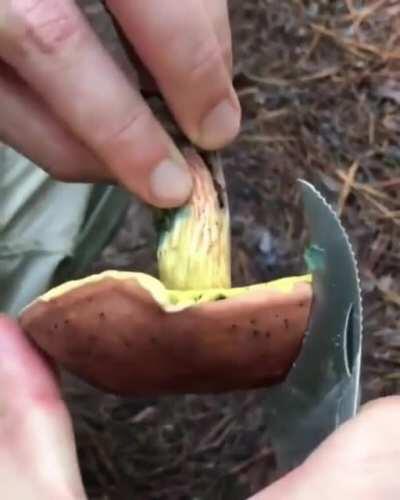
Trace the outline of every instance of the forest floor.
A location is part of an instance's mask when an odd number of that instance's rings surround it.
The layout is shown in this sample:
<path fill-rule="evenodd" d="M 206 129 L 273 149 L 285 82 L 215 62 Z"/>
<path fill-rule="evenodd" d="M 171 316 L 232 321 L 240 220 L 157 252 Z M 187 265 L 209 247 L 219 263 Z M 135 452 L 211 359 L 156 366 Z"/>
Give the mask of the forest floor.
<path fill-rule="evenodd" d="M 398 0 L 281 0 L 231 0 L 235 55 L 235 82 L 243 107 L 243 130 L 235 143 L 221 152 L 227 178 L 232 216 L 234 283 L 252 283 L 300 272 L 304 269 L 303 252 L 307 234 L 296 180 L 303 177 L 314 183 L 334 206 L 350 235 L 359 263 L 365 310 L 365 344 L 362 380 L 364 401 L 400 392 L 400 7 Z M 66 394 L 73 414 L 84 480 L 91 500 L 240 500 L 257 491 L 275 478 L 274 459 L 262 413 L 265 394 L 264 390 L 218 396 L 188 396 L 127 400 L 101 393 L 67 376 Z M 89 272 L 110 268 L 155 272 L 154 234 L 146 208 L 133 203 L 119 232 Z"/>

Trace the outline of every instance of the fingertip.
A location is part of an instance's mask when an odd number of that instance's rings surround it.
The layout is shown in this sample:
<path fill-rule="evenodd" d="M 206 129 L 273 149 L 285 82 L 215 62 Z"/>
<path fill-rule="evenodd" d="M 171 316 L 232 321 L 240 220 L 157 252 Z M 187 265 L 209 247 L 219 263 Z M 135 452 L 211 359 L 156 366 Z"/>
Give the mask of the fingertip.
<path fill-rule="evenodd" d="M 190 196 L 193 186 L 193 180 L 189 170 L 186 165 L 172 160 L 167 159 L 162 161 L 154 167 L 150 175 L 149 181 L 151 194 L 154 202 L 159 208 L 174 208 L 184 204 Z"/>
<path fill-rule="evenodd" d="M 199 146 L 207 150 L 214 150 L 225 146 L 234 140 L 240 131 L 241 121 L 241 109 L 239 101 L 236 97 L 230 97 L 224 99 L 218 103 L 209 111 L 205 115 L 200 126 L 200 133 L 197 142 Z"/>

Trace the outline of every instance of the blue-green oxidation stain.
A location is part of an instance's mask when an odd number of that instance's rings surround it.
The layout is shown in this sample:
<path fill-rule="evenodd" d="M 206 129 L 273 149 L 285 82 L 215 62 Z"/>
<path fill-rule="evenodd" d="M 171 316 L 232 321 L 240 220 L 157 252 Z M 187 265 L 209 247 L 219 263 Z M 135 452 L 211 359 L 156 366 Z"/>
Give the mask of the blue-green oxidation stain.
<path fill-rule="evenodd" d="M 326 260 L 326 256 L 325 251 L 316 245 L 312 245 L 306 250 L 305 255 L 305 259 L 309 273 L 313 273 L 317 271 L 325 269 Z"/>

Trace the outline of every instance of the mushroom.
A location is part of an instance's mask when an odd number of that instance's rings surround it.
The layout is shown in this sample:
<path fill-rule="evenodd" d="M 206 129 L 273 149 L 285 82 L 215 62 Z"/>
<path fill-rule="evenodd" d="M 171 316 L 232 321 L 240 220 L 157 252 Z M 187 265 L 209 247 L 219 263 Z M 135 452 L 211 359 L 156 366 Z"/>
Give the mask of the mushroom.
<path fill-rule="evenodd" d="M 308 274 L 242 287 L 231 287 L 229 209 L 221 166 L 215 165 L 210 169 L 196 152 L 188 149 L 185 154 L 195 180 L 192 196 L 186 205 L 176 210 L 161 211 L 158 218 L 159 239 L 158 252 L 159 279 L 139 272 L 107 271 L 55 287 L 29 304 L 18 316 L 21 326 L 40 348 L 65 368 L 93 385 L 106 391 L 123 395 L 156 395 L 176 393 L 210 393 L 270 386 L 283 380 L 299 354 L 310 316 L 312 301 L 312 277 Z"/>

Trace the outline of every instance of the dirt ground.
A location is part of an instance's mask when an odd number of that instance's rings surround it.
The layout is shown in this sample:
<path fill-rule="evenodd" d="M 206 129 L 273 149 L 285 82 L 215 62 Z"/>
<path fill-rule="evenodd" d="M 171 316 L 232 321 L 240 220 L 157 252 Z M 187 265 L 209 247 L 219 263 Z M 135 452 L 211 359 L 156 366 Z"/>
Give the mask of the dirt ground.
<path fill-rule="evenodd" d="M 251 283 L 299 272 L 304 269 L 303 252 L 306 236 L 296 178 L 310 179 L 337 209 L 351 237 L 359 263 L 365 306 L 365 344 L 363 374 L 363 400 L 400 392 L 400 335 L 398 331 L 400 316 L 400 196 L 400 5 L 398 0 L 280 0 L 231 0 L 235 55 L 235 84 L 240 96 L 244 112 L 242 132 L 237 142 L 222 152 L 230 196 L 233 239 L 233 271 L 235 283 Z M 274 461 L 262 412 L 265 391 L 199 397 L 191 395 L 158 399 L 122 400 L 112 395 L 102 394 L 67 376 L 66 394 L 73 414 L 85 484 L 92 500 L 120 500 L 136 498 L 146 500 L 207 500 L 244 499 L 274 479 Z M 117 236 L 89 272 L 107 268 L 132 269 L 155 272 L 154 233 L 147 209 L 133 203 Z"/>

